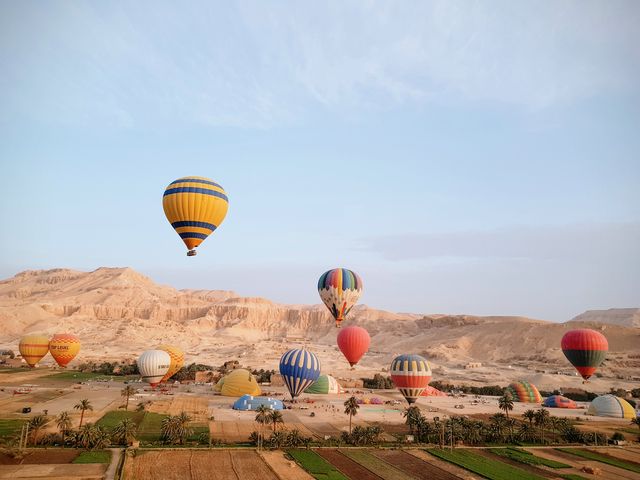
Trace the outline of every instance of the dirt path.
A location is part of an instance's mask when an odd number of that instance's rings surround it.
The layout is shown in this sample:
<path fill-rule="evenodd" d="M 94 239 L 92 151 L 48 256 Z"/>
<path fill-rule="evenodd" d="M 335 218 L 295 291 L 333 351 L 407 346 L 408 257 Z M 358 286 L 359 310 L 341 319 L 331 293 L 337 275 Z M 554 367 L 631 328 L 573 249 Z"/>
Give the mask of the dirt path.
<path fill-rule="evenodd" d="M 317 449 L 316 452 L 332 464 L 346 476 L 354 480 L 382 480 L 382 478 L 361 465 L 342 454 L 336 449 Z"/>
<path fill-rule="evenodd" d="M 121 457 L 123 453 L 123 449 L 119 448 L 111 448 L 111 461 L 105 473 L 104 480 L 114 480 L 117 468 Z"/>
<path fill-rule="evenodd" d="M 101 464 L 46 464 L 44 465 L 19 465 L 3 466 L 0 470 L 0 479 L 5 480 L 17 480 L 21 479 L 26 480 L 40 479 L 55 480 L 101 480 L 104 478 L 105 466 Z"/>
<path fill-rule="evenodd" d="M 300 468 L 296 462 L 287 459 L 282 451 L 262 451 L 258 453 L 268 465 L 273 469 L 280 480 L 313 480 L 313 477 L 301 468 Z"/>
<path fill-rule="evenodd" d="M 633 452 L 616 447 L 603 449 L 602 448 L 596 449 L 590 449 L 588 450 L 597 453 L 601 455 L 610 457 L 615 459 L 619 459 L 627 462 L 632 463 L 640 467 L 640 450 Z"/>
<path fill-rule="evenodd" d="M 459 477 L 447 471 L 436 466 L 432 463 L 421 459 L 415 456 L 400 450 L 372 450 L 372 453 L 379 458 L 386 461 L 402 471 L 420 480 L 458 480 Z"/>

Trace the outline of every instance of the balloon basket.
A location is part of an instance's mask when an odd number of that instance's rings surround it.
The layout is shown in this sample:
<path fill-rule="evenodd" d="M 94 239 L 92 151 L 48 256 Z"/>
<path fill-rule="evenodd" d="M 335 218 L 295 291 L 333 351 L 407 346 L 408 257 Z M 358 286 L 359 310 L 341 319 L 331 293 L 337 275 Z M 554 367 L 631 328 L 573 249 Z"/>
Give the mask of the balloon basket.
<path fill-rule="evenodd" d="M 195 256 L 197 253 L 195 249 L 192 249 L 187 252 L 187 256 L 192 257 L 190 256 Z"/>

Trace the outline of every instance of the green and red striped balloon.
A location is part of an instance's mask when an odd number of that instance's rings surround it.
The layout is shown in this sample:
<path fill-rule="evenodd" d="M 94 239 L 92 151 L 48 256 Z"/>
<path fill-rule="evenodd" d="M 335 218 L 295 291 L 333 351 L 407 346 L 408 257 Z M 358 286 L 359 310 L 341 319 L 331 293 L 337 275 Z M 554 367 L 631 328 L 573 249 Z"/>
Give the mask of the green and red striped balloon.
<path fill-rule="evenodd" d="M 578 329 L 567 332 L 563 337 L 561 341 L 561 347 L 564 354 L 569 361 L 576 369 L 580 374 L 584 380 L 588 380 L 605 359 L 608 349 L 608 342 L 605 336 L 599 332 L 589 329 Z"/>

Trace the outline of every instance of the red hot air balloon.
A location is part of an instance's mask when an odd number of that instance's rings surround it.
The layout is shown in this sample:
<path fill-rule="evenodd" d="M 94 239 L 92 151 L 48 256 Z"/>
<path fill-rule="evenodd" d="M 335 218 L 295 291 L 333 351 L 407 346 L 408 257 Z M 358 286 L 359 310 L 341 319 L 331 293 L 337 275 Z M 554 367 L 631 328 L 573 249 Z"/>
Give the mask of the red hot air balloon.
<path fill-rule="evenodd" d="M 608 342 L 605 336 L 599 332 L 589 329 L 580 329 L 567 332 L 563 337 L 561 341 L 561 347 L 565 356 L 581 375 L 584 380 L 588 380 L 594 373 L 598 366 L 605 360 L 608 349 Z"/>
<path fill-rule="evenodd" d="M 370 343 L 370 337 L 368 333 L 364 328 L 356 326 L 349 326 L 340 331 L 337 337 L 337 342 L 340 349 L 343 354 L 352 367 L 357 364 L 362 357 L 368 350 Z"/>

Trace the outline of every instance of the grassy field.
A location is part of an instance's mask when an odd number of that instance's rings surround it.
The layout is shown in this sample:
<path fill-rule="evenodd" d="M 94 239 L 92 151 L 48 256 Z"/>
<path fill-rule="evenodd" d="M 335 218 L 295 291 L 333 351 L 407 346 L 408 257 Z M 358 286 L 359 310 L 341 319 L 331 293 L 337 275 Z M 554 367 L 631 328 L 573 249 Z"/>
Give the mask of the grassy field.
<path fill-rule="evenodd" d="M 586 459 L 593 460 L 637 473 L 640 473 L 640 466 L 615 458 L 598 454 L 599 453 L 584 450 L 568 448 L 562 448 L 557 450 L 569 453 Z"/>
<path fill-rule="evenodd" d="M 160 440 L 161 434 L 161 422 L 167 415 L 150 412 L 145 412 L 143 418 L 138 427 L 137 438 L 143 442 L 156 442 Z"/>
<path fill-rule="evenodd" d="M 427 452 L 435 456 L 492 480 L 544 480 L 544 477 L 539 476 L 498 461 L 491 460 L 468 450 L 454 450 L 454 451 L 435 449 L 426 449 Z"/>
<path fill-rule="evenodd" d="M 293 449 L 286 452 L 299 464 L 315 478 L 319 480 L 349 480 L 331 464 L 325 460 L 316 453 L 310 450 L 293 450 Z"/>
<path fill-rule="evenodd" d="M 136 425 L 140 424 L 144 418 L 145 412 L 125 411 L 117 410 L 119 411 L 109 411 L 95 423 L 98 425 L 103 426 L 110 429 L 116 426 L 118 423 L 127 418 L 133 420 Z"/>
<path fill-rule="evenodd" d="M 571 468 L 570 465 L 537 456 L 527 451 L 515 448 L 494 448 L 487 450 L 492 453 L 523 463 L 536 466 L 541 465 L 556 469 L 563 468 Z"/>
<path fill-rule="evenodd" d="M 574 474 L 561 474 L 560 477 L 561 478 L 565 480 L 590 480 L 586 477 L 584 477 L 580 475 Z"/>
<path fill-rule="evenodd" d="M 25 368 L 0 368 L 0 374 L 22 373 L 28 372 L 29 370 Z"/>
<path fill-rule="evenodd" d="M 0 419 L 0 437 L 6 438 L 15 435 L 19 435 L 23 424 L 27 421 L 23 419 Z"/>
<path fill-rule="evenodd" d="M 107 464 L 111 462 L 111 452 L 107 450 L 108 451 L 84 451 L 79 454 L 71 463 L 78 464 L 93 464 L 98 463 Z"/>
<path fill-rule="evenodd" d="M 357 449 L 344 449 L 340 451 L 345 455 L 378 475 L 386 480 L 411 480 L 412 477 L 410 477 L 386 462 L 372 455 L 368 451 Z"/>

